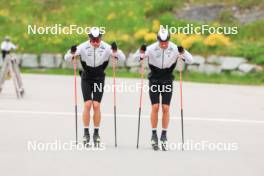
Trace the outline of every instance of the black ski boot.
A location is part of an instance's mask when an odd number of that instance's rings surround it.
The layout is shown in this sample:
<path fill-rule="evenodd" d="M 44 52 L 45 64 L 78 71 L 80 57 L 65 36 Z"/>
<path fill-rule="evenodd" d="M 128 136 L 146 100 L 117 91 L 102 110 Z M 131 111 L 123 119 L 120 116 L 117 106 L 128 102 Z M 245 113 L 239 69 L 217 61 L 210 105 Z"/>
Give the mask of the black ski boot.
<path fill-rule="evenodd" d="M 22 99 L 25 93 L 24 89 L 22 88 L 18 91 L 20 92 L 20 97 L 21 95 Z"/>
<path fill-rule="evenodd" d="M 83 137 L 83 143 L 85 147 L 89 147 L 90 145 L 90 135 L 89 134 L 85 134 Z"/>
<path fill-rule="evenodd" d="M 98 133 L 94 133 L 93 138 L 94 146 L 96 147 L 100 147 L 100 137 Z"/>
<path fill-rule="evenodd" d="M 157 134 L 152 134 L 151 141 L 151 143 L 153 150 L 157 151 L 158 150 L 159 150 L 158 142 L 158 138 Z"/>
<path fill-rule="evenodd" d="M 161 134 L 161 138 L 160 139 L 161 143 L 161 147 L 163 151 L 167 151 L 168 149 L 168 147 L 167 144 L 168 146 L 167 142 L 168 144 L 167 139 L 167 135 L 165 134 Z"/>

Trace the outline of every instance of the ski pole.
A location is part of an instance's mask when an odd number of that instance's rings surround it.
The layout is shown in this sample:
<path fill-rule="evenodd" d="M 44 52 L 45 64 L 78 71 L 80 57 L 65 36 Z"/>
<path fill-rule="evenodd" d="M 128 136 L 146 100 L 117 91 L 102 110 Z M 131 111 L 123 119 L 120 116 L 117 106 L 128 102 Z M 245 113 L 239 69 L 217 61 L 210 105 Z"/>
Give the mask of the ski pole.
<path fill-rule="evenodd" d="M 181 59 L 180 66 L 180 99 L 181 115 L 181 123 L 182 139 L 182 150 L 184 150 L 184 130 L 183 115 L 183 102 L 182 87 L 182 68 L 183 70 L 182 62 L 183 62 Z"/>
<path fill-rule="evenodd" d="M 77 78 L 76 74 L 77 70 L 77 60 L 75 56 L 74 56 L 73 60 L 74 68 L 74 94 L 75 110 L 75 125 L 76 141 L 76 146 L 78 143 L 78 133 L 77 118 L 77 81 L 76 76 Z"/>
<path fill-rule="evenodd" d="M 114 56 L 112 56 L 113 70 L 113 76 L 114 92 L 114 98 L 113 96 L 114 104 L 114 123 L 115 139 L 115 147 L 117 147 L 117 136 L 116 121 L 116 73 L 115 75 L 116 67 L 116 58 L 115 60 Z"/>
<path fill-rule="evenodd" d="M 140 95 L 139 110 L 138 124 L 138 128 L 137 141 L 137 150 L 139 147 L 139 140 L 140 128 L 141 112 L 142 102 L 143 90 L 143 86 L 144 70 L 144 62 L 142 58 L 141 60 L 141 80 Z"/>
<path fill-rule="evenodd" d="M 183 59 L 182 57 L 178 57 L 180 58 L 180 63 L 179 61 L 180 67 L 180 101 L 181 117 L 181 125 L 182 141 L 182 150 L 184 150 L 184 130 L 183 115 L 183 102 L 182 87 L 182 75 L 183 65 L 182 61 L 183 63 Z M 184 51 L 183 47 L 179 46 L 178 49 L 178 50 L 181 55 Z"/>

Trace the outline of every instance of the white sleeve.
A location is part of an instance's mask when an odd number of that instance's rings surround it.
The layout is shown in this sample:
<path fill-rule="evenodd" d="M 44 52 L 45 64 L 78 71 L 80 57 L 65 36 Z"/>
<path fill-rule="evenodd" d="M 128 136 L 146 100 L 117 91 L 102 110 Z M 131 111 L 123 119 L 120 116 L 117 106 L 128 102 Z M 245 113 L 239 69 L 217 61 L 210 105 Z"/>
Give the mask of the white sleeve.
<path fill-rule="evenodd" d="M 140 49 L 138 49 L 134 55 L 134 59 L 137 61 L 140 61 L 140 55 L 141 57 Z M 144 58 L 150 57 L 149 56 L 149 52 L 150 54 L 148 46 L 146 49 Z"/>
<path fill-rule="evenodd" d="M 123 60 L 123 62 L 126 58 L 125 55 L 122 50 L 119 50 L 118 48 L 117 52 L 117 56 L 118 60 Z"/>
<path fill-rule="evenodd" d="M 118 49 L 116 53 L 116 56 L 118 60 L 125 60 L 126 59 L 125 55 L 122 50 Z M 111 57 L 113 53 L 113 52 L 110 45 L 109 44 L 109 48 L 107 50 L 107 55 L 108 57 L 107 58 Z"/>
<path fill-rule="evenodd" d="M 11 49 L 17 50 L 15 49 L 17 49 L 16 45 L 15 45 L 12 43 L 10 43 Z"/>
<path fill-rule="evenodd" d="M 80 46 L 77 46 L 77 50 L 76 50 L 75 54 L 72 54 L 70 50 L 68 50 L 64 57 L 64 60 L 68 62 L 71 62 L 74 56 L 76 56 L 80 55 L 81 50 Z"/>
<path fill-rule="evenodd" d="M 106 61 L 112 57 L 112 51 L 110 45 L 105 44 L 107 45 L 105 46 L 108 46 L 106 50 L 106 55 L 104 56 L 107 56 L 103 59 Z"/>
<path fill-rule="evenodd" d="M 184 50 L 184 54 L 183 54 L 185 61 L 186 64 L 192 64 L 193 60 L 193 58 L 191 54 L 186 50 Z"/>

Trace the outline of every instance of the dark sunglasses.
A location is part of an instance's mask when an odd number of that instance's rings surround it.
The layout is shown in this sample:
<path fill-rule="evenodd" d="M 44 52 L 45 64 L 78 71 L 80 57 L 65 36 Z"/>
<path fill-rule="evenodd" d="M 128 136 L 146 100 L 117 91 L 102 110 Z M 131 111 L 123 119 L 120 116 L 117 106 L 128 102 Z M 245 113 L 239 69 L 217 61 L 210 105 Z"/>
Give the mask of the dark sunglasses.
<path fill-rule="evenodd" d="M 94 39 L 90 39 L 91 43 L 100 43 L 100 38 L 92 38 Z"/>

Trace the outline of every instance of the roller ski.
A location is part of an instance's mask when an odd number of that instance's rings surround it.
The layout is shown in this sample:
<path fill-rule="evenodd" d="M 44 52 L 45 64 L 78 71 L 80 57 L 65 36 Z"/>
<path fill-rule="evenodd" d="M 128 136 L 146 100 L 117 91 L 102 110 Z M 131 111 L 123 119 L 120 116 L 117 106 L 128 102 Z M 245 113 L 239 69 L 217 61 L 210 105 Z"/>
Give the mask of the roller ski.
<path fill-rule="evenodd" d="M 168 149 L 168 144 L 166 143 L 168 143 L 166 134 L 162 134 L 160 139 L 161 143 L 161 147 L 163 151 L 167 151 Z"/>
<path fill-rule="evenodd" d="M 93 137 L 94 146 L 99 148 L 100 146 L 100 138 L 99 134 L 94 134 Z"/>
<path fill-rule="evenodd" d="M 151 140 L 151 144 L 154 151 L 155 151 L 159 150 L 158 139 L 157 134 L 152 134 Z"/>
<path fill-rule="evenodd" d="M 90 135 L 89 134 L 85 134 L 83 137 L 83 144 L 85 147 L 89 147 L 90 145 Z"/>

